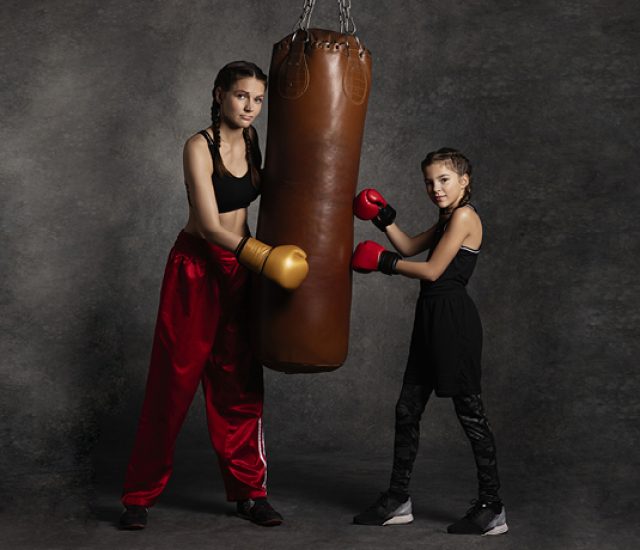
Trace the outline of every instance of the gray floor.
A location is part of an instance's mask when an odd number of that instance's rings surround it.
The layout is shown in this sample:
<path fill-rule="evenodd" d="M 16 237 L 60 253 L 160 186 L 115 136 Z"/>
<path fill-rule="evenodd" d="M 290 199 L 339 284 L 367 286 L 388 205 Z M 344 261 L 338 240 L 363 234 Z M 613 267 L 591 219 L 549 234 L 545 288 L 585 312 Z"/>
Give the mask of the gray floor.
<path fill-rule="evenodd" d="M 272 502 L 287 520 L 281 527 L 262 528 L 235 517 L 232 504 L 225 502 L 215 457 L 211 451 L 182 451 L 177 458 L 175 472 L 170 484 L 158 503 L 150 512 L 148 529 L 140 532 L 121 532 L 115 527 L 121 508 L 118 501 L 123 463 L 122 455 L 96 460 L 96 492 L 89 519 L 60 521 L 52 517 L 25 516 L 10 519 L 3 513 L 2 548 L 91 549 L 116 549 L 222 548 L 226 550 L 255 548 L 294 549 L 309 547 L 320 549 L 434 548 L 567 549 L 630 549 L 639 547 L 637 491 L 621 482 L 618 487 L 609 487 L 606 496 L 594 481 L 573 471 L 554 478 L 528 474 L 520 464 L 502 464 L 503 497 L 507 505 L 509 533 L 496 537 L 449 536 L 445 531 L 446 525 L 464 512 L 473 496 L 474 473 L 468 456 L 419 458 L 412 486 L 415 521 L 412 525 L 378 528 L 351 525 L 352 516 L 376 497 L 387 481 L 388 457 L 359 457 L 330 453 L 320 456 L 299 455 L 285 458 L 271 452 L 269 473 Z"/>

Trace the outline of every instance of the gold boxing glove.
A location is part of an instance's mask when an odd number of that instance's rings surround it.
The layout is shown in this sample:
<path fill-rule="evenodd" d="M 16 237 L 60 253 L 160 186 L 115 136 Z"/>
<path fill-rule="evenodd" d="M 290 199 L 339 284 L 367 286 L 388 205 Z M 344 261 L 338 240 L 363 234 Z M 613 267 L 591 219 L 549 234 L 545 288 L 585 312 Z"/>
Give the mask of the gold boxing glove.
<path fill-rule="evenodd" d="M 245 237 L 239 244 L 235 252 L 236 257 L 240 263 L 255 273 L 261 274 L 277 283 L 285 289 L 292 290 L 301 285 L 308 273 L 309 267 L 306 259 L 307 255 L 302 249 L 294 245 L 284 245 L 272 247 L 250 237 Z"/>

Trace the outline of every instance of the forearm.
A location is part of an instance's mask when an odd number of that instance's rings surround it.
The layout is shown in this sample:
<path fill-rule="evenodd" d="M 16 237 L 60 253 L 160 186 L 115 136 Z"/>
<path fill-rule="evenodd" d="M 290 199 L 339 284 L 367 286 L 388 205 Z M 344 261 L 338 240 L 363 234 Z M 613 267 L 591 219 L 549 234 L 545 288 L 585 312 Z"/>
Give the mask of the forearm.
<path fill-rule="evenodd" d="M 200 236 L 209 242 L 232 252 L 236 250 L 243 237 L 222 227 L 219 223 L 218 225 L 204 227 L 200 227 Z"/>
<path fill-rule="evenodd" d="M 411 238 L 394 223 L 386 227 L 386 236 L 395 249 L 403 256 L 413 256 L 411 246 Z"/>
<path fill-rule="evenodd" d="M 410 278 L 431 281 L 435 281 L 441 274 L 437 273 L 435 267 L 429 262 L 416 262 L 405 260 L 399 260 L 396 265 L 396 272 Z"/>
<path fill-rule="evenodd" d="M 411 237 L 405 234 L 397 225 L 393 224 L 387 227 L 386 235 L 396 250 L 404 257 L 411 257 L 430 248 L 435 232 L 435 226 L 415 236 Z"/>

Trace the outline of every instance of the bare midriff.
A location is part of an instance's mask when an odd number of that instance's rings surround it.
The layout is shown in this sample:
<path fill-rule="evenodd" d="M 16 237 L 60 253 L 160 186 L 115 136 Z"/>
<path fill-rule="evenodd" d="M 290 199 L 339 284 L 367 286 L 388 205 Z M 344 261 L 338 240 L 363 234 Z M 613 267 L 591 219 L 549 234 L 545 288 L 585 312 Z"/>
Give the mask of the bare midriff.
<path fill-rule="evenodd" d="M 249 234 L 247 223 L 247 208 L 241 208 L 241 209 L 219 214 L 219 218 L 222 228 L 241 237 L 245 236 Z M 200 237 L 204 238 L 202 234 L 199 232 L 193 211 L 190 207 L 188 222 L 184 228 L 184 232 Z"/>

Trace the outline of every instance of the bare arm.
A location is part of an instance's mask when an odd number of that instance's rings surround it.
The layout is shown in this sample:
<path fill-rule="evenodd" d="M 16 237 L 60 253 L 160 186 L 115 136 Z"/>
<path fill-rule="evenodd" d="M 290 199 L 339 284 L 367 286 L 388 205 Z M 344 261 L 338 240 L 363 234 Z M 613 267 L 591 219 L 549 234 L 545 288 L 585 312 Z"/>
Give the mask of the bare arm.
<path fill-rule="evenodd" d="M 396 265 L 397 272 L 408 277 L 432 281 L 437 280 L 449 265 L 459 250 L 465 240 L 475 228 L 474 219 L 475 213 L 467 208 L 461 208 L 454 211 L 446 230 L 428 262 L 415 262 L 403 260 L 399 260 Z"/>
<path fill-rule="evenodd" d="M 396 250 L 404 257 L 412 257 L 430 248 L 433 242 L 437 223 L 427 230 L 411 238 L 394 223 L 386 227 L 386 233 L 387 237 Z"/>
<path fill-rule="evenodd" d="M 195 216 L 197 226 L 201 237 L 228 250 L 235 250 L 240 242 L 242 237 L 222 227 L 214 191 L 211 179 L 213 171 L 213 164 L 206 141 L 201 135 L 195 135 L 186 142 L 183 153 L 183 162 L 185 182 L 188 188 L 192 211 Z"/>

